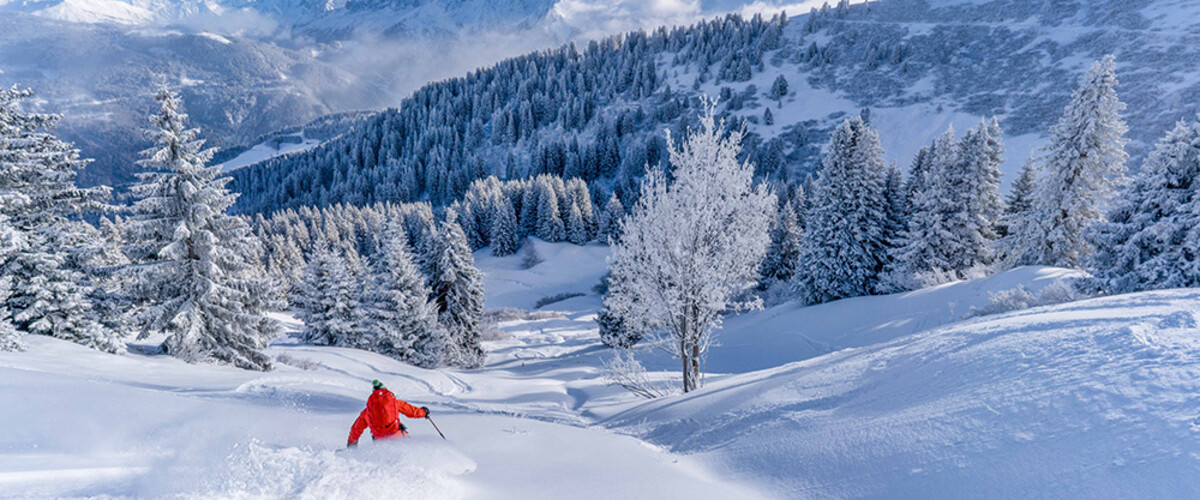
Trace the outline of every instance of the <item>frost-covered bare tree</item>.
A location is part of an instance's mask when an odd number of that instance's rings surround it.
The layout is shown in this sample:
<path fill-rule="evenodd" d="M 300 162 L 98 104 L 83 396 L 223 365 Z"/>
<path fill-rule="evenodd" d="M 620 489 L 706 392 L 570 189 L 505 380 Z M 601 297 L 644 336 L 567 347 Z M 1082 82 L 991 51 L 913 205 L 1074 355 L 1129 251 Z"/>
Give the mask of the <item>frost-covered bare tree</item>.
<path fill-rule="evenodd" d="M 622 237 L 611 252 L 612 286 L 605 305 L 620 316 L 630 328 L 660 336 L 658 344 L 681 358 L 684 392 L 695 390 L 701 383 L 703 360 L 724 312 L 759 307 L 758 299 L 742 300 L 739 294 L 756 284 L 758 269 L 769 243 L 769 231 L 776 207 L 775 196 L 763 185 L 753 181 L 754 166 L 736 159 L 745 132 L 739 130 L 726 133 L 723 122 L 716 121 L 711 103 L 697 130 L 691 130 L 680 145 L 667 137 L 674 180 L 670 182 L 661 168 L 651 172 L 642 183 L 641 196 L 632 213 L 621 223 Z"/>

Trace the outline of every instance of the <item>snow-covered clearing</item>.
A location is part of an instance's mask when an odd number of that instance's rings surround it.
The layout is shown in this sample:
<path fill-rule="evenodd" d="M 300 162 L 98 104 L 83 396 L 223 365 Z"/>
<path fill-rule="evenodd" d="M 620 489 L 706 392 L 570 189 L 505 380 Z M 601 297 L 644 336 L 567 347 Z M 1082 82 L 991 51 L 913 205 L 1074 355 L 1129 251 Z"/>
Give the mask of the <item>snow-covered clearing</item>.
<path fill-rule="evenodd" d="M 281 142 L 276 144 L 266 143 L 257 144 L 232 159 L 220 164 L 221 170 L 226 172 L 267 160 L 281 155 L 305 151 L 319 144 L 319 140 L 306 138 L 302 131 L 299 135 L 289 136 L 296 139 L 300 142 Z M 224 43 L 231 43 L 226 39 Z"/>
<path fill-rule="evenodd" d="M 1033 290 L 1072 273 L 1048 268 L 1022 268 L 995 277 L 892 296 L 862 298 L 803 308 L 791 303 L 729 319 L 709 362 L 708 386 L 690 395 L 645 402 L 605 383 L 599 364 L 610 355 L 596 337 L 592 320 L 600 300 L 591 289 L 604 271 L 605 246 L 534 243 L 545 261 L 529 270 L 520 269 L 521 254 L 498 259 L 479 251 L 475 259 L 487 274 L 488 306 L 530 309 L 540 298 L 564 293 L 586 294 L 547 305 L 542 319 L 513 318 L 498 325 L 509 338 L 487 342 L 489 366 L 477 371 L 423 370 L 363 351 L 300 345 L 284 337 L 269 352 L 290 357 L 292 365 L 316 364 L 310 371 L 281 363 L 273 373 L 255 373 L 220 366 L 188 365 L 165 356 L 112 356 L 44 337 L 28 338 L 29 351 L 0 356 L 0 497 L 371 498 L 440 498 L 1193 497 L 1200 493 L 1200 339 L 1195 312 L 1200 306 L 1200 290 L 1177 290 L 1105 298 L 961 321 L 971 307 L 986 304 L 988 293 L 1023 285 Z M 412 437 L 397 443 L 363 443 L 357 450 L 338 452 L 376 377 L 400 397 L 428 407 L 449 441 L 440 440 L 428 422 L 408 421 Z M 646 365 L 675 377 L 676 362 L 663 354 L 646 353 Z"/>

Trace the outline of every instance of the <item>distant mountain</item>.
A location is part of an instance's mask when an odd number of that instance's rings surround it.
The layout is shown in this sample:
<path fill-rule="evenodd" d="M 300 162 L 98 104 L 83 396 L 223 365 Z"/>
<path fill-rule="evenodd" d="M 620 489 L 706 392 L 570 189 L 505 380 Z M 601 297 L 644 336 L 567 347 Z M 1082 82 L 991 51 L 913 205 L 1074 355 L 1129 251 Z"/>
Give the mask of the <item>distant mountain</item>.
<path fill-rule="evenodd" d="M 1087 67 L 1106 53 L 1117 54 L 1120 96 L 1128 105 L 1131 164 L 1135 169 L 1148 147 L 1178 119 L 1196 116 L 1200 102 L 1200 4 L 1180 0 L 1065 2 L 1053 0 L 883 0 L 864 5 L 844 3 L 782 22 L 728 18 L 679 29 L 629 34 L 576 50 L 571 47 L 519 57 L 457 79 L 432 84 L 338 140 L 304 153 L 281 157 L 238 171 L 234 186 L 245 193 L 237 208 L 249 212 L 311 204 L 427 200 L 444 203 L 461 194 L 473 179 L 489 175 L 524 176 L 548 173 L 577 176 L 628 195 L 646 162 L 655 163 L 664 154 L 663 128 L 679 132 L 696 114 L 697 96 L 719 96 L 725 115 L 749 128 L 745 155 L 759 164 L 760 174 L 782 183 L 796 182 L 812 171 L 829 130 L 848 115 L 863 113 L 879 131 L 889 158 L 906 166 L 917 149 L 953 124 L 961 133 L 985 116 L 998 116 L 1005 131 L 1008 172 L 1013 172 L 1043 141 Z M 788 83 L 788 94 L 776 102 L 769 91 L 780 76 Z"/>
<path fill-rule="evenodd" d="M 413 90 L 430 81 L 451 77 L 514 55 L 559 45 L 563 42 L 700 15 L 696 8 L 662 10 L 652 2 L 584 0 L 211 0 L 0 0 L 0 85 L 20 84 L 38 91 L 40 110 L 66 114 L 60 133 L 96 160 L 79 179 L 86 184 L 122 184 L 131 181 L 138 150 L 146 147 L 140 130 L 152 108 L 151 94 L 155 86 L 165 84 L 181 91 L 193 120 L 212 146 L 242 148 L 274 130 L 301 125 L 324 114 L 396 105 Z"/>
<path fill-rule="evenodd" d="M 226 37 L 209 33 L 132 29 L 106 25 L 86 25 L 48 20 L 25 14 L 0 14 L 0 84 L 32 87 L 38 94 L 43 110 L 65 114 L 59 131 L 83 150 L 84 155 L 97 160 L 79 179 L 86 184 L 119 183 L 130 180 L 137 152 L 147 146 L 141 134 L 152 108 L 151 92 L 159 85 L 167 84 L 180 89 L 194 123 L 202 127 L 211 146 L 223 146 L 247 141 L 287 125 L 302 123 L 338 110 L 364 106 L 375 101 L 365 98 L 374 89 L 369 82 L 312 56 L 309 52 L 244 38 Z"/>

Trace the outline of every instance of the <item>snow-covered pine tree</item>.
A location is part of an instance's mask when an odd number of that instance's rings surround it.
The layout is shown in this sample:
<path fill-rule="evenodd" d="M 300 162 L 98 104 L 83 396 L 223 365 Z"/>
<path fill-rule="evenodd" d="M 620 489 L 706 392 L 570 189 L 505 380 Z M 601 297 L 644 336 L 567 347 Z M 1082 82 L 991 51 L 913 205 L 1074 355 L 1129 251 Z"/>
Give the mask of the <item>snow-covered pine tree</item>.
<path fill-rule="evenodd" d="M 622 203 L 615 193 L 611 193 L 600 219 L 598 238 L 603 242 L 607 243 L 618 240 L 620 232 L 620 222 L 625 214 L 625 209 Z"/>
<path fill-rule="evenodd" d="M 642 338 L 641 334 L 626 327 L 620 315 L 612 313 L 607 305 L 603 305 L 597 315 L 596 321 L 598 326 L 598 332 L 602 343 L 609 347 L 617 349 L 629 349 L 636 345 Z"/>
<path fill-rule="evenodd" d="M 724 124 L 716 122 L 714 106 L 710 102 L 697 130 L 691 130 L 679 147 L 667 136 L 674 181 L 669 183 L 660 167 L 643 179 L 641 196 L 632 214 L 622 221 L 621 240 L 613 247 L 611 260 L 612 280 L 605 306 L 634 332 L 670 332 L 671 339 L 661 339 L 664 345 L 674 346 L 683 364 L 683 390 L 687 392 L 698 388 L 702 380 L 702 361 L 725 312 L 758 307 L 758 300 L 742 301 L 737 297 L 757 281 L 759 266 L 770 242 L 769 228 L 777 204 L 774 194 L 753 179 L 754 167 L 737 159 L 744 131 L 738 129 L 725 135 Z"/>
<path fill-rule="evenodd" d="M 541 204 L 539 198 L 540 190 L 536 179 L 526 182 L 519 215 L 520 238 L 536 235 L 538 230 L 539 218 L 538 208 Z"/>
<path fill-rule="evenodd" d="M 788 283 L 795 277 L 799 264 L 800 250 L 802 231 L 798 222 L 794 208 L 789 200 L 779 210 L 770 234 L 770 243 L 761 267 L 759 289 L 764 291 L 777 283 Z"/>
<path fill-rule="evenodd" d="M 889 252 L 903 244 L 903 234 L 906 228 L 909 215 L 908 198 L 905 189 L 905 184 L 902 172 L 894 162 L 887 170 L 884 188 L 884 193 L 887 209 L 887 222 L 885 236 Z"/>
<path fill-rule="evenodd" d="M 25 334 L 13 325 L 11 311 L 8 306 L 8 301 L 12 290 L 10 277 L 6 275 L 0 275 L 0 351 L 16 351 L 24 349 L 24 345 L 20 338 Z M 9 225 L 4 210 L 0 207 L 0 263 L 6 260 L 10 256 L 24 248 L 24 236 Z M 14 201 L 9 197 L 0 195 L 0 204 Z"/>
<path fill-rule="evenodd" d="M 78 188 L 72 181 L 87 162 L 79 158 L 77 149 L 45 131 L 54 128 L 61 116 L 22 112 L 20 102 L 33 96 L 32 92 L 14 87 L 0 90 L 0 214 L 24 244 L 0 260 L 0 277 L 8 277 L 12 288 L 5 298 L 16 328 L 25 332 L 53 336 L 109 352 L 122 352 L 125 345 L 119 333 L 103 327 L 91 299 L 96 290 L 80 266 L 82 255 L 100 246 L 96 231 L 87 231 L 86 224 L 71 218 L 103 207 L 100 201 L 108 196 L 108 188 Z"/>
<path fill-rule="evenodd" d="M 583 225 L 585 242 L 596 238 L 598 231 L 598 223 L 590 191 L 587 185 L 582 179 L 572 178 L 566 182 L 566 187 L 568 196 L 574 205 L 579 209 L 581 218 Z"/>
<path fill-rule="evenodd" d="M 1103 213 L 1100 208 L 1124 181 L 1126 154 L 1125 149 L 1127 127 L 1120 115 L 1125 106 L 1118 98 L 1115 88 L 1118 83 L 1115 71 L 1115 58 L 1110 54 L 1094 64 L 1066 107 L 1060 121 L 1051 129 L 1052 141 L 1045 147 L 1033 209 L 1020 221 L 1015 231 L 1020 240 L 1016 264 L 1036 264 L 1079 268 L 1093 250 L 1083 234 L 1088 226 L 1102 219 Z"/>
<path fill-rule="evenodd" d="M 279 293 L 281 298 L 289 297 L 295 290 L 303 275 L 306 263 L 302 252 L 293 240 L 281 234 L 273 234 L 269 240 L 269 251 L 267 259 L 267 271 L 272 278 L 280 287 Z"/>
<path fill-rule="evenodd" d="M 407 244 L 407 237 L 401 228 L 390 228 L 384 240 L 380 256 L 375 260 L 371 287 L 364 301 L 366 322 L 364 329 L 371 341 L 367 349 L 425 368 L 433 368 L 440 365 L 447 339 L 445 330 L 438 324 L 435 306 L 429 300 L 430 292 L 416 266 Z"/>
<path fill-rule="evenodd" d="M 992 243 L 996 238 L 995 227 L 1002 209 L 998 191 L 1003 146 L 999 139 L 991 136 L 995 129 L 984 120 L 979 127 L 968 131 L 957 145 L 951 128 L 925 150 L 923 161 L 927 168 L 922 190 L 917 193 L 913 202 L 912 217 L 906 229 L 902 244 L 894 253 L 894 263 L 889 269 L 884 290 L 893 291 L 917 288 L 964 277 L 966 271 L 993 262 Z"/>
<path fill-rule="evenodd" d="M 782 98 L 788 94 L 789 88 L 786 78 L 781 73 L 774 81 L 770 90 L 770 97 L 777 101 L 777 105 L 781 107 Z"/>
<path fill-rule="evenodd" d="M 429 270 L 427 277 L 433 300 L 437 308 L 439 322 L 446 331 L 447 341 L 443 354 L 443 362 L 448 365 L 475 368 L 482 366 L 486 356 L 481 344 L 480 320 L 483 312 L 484 296 L 482 276 L 474 264 L 474 260 L 461 229 L 457 224 L 447 221 L 442 223 L 432 237 L 425 260 Z"/>
<path fill-rule="evenodd" d="M 806 218 L 807 225 L 801 247 L 800 268 L 796 284 L 797 292 L 813 304 L 869 294 L 876 289 L 881 271 L 888 260 L 886 253 L 887 202 L 884 193 L 887 174 L 877 133 L 857 117 L 844 120 L 831 136 L 819 175 L 809 191 L 812 207 Z"/>
<path fill-rule="evenodd" d="M 519 230 L 514 209 L 511 202 L 506 198 L 500 200 L 498 204 L 498 211 L 493 220 L 491 231 L 491 253 L 496 256 L 505 256 L 514 254 L 520 246 Z"/>
<path fill-rule="evenodd" d="M 919 149 L 910 165 L 905 187 L 907 202 L 911 210 L 912 206 L 915 202 L 917 194 L 924 191 L 929 170 L 929 163 L 930 147 L 926 146 Z"/>
<path fill-rule="evenodd" d="M 149 118 L 153 126 L 146 132 L 156 145 L 142 153 L 145 159 L 138 163 L 147 170 L 130 190 L 136 199 L 128 224 L 132 242 L 126 252 L 134 262 L 135 283 L 130 294 L 145 307 L 135 317 L 144 334 L 161 333 L 168 335 L 162 346 L 168 354 L 189 362 L 215 361 L 253 370 L 271 370 L 272 362 L 261 350 L 281 331 L 279 323 L 265 315 L 265 307 L 272 303 L 273 287 L 261 274 L 256 259 L 261 247 L 245 220 L 226 213 L 237 197 L 224 188 L 231 178 L 221 176 L 221 166 L 205 166 L 213 151 L 204 149 L 197 129 L 187 129 L 179 98 L 165 88 L 156 94 L 160 110 Z"/>
<path fill-rule="evenodd" d="M 131 262 L 123 251 L 127 231 L 123 220 L 118 216 L 112 218 L 100 217 L 96 238 L 100 244 L 92 251 L 86 253 L 83 267 L 89 271 L 89 277 L 95 286 L 90 299 L 101 323 L 106 328 L 116 331 L 129 331 L 127 320 L 130 301 L 125 292 L 128 288 L 126 281 L 129 276 L 125 271 Z M 83 229 L 90 231 L 91 227 L 84 224 Z"/>
<path fill-rule="evenodd" d="M 21 339 L 23 333 L 15 328 L 12 322 L 12 316 L 10 310 L 5 302 L 0 302 L 0 352 L 18 351 L 23 350 L 25 346 Z M 11 280 L 9 276 L 0 276 L 0 298 L 7 298 L 11 292 Z"/>
<path fill-rule="evenodd" d="M 565 224 L 560 214 L 560 206 L 558 202 L 558 197 L 550 183 L 543 178 L 537 184 L 539 192 L 538 197 L 539 206 L 537 212 L 538 216 L 537 231 L 537 237 L 548 242 L 556 242 L 563 241 L 566 236 Z"/>
<path fill-rule="evenodd" d="M 997 237 L 995 227 L 1002 213 L 1003 205 L 998 192 L 1001 173 L 998 166 L 1002 163 L 1003 146 L 1000 137 L 991 135 L 999 130 L 997 125 L 981 120 L 978 127 L 967 132 L 959 146 L 959 161 L 941 177 L 952 184 L 949 193 L 953 196 L 951 226 L 955 232 L 953 251 L 950 255 L 953 270 L 959 273 L 978 266 L 988 265 L 994 262 L 992 243 Z"/>
<path fill-rule="evenodd" d="M 566 225 L 567 241 L 577 245 L 585 245 L 589 239 L 587 225 L 578 207 L 575 203 L 571 203 Z"/>
<path fill-rule="evenodd" d="M 301 338 L 305 342 L 317 345 L 344 346 L 362 346 L 366 344 L 363 333 L 363 310 L 361 306 L 362 286 L 350 271 L 344 258 L 327 244 L 321 244 L 311 257 L 293 302 L 300 308 L 299 318 L 306 325 Z"/>
<path fill-rule="evenodd" d="M 1089 227 L 1088 240 L 1096 250 L 1088 260 L 1089 268 L 1098 286 L 1108 293 L 1128 293 L 1153 289 L 1192 287 L 1200 285 L 1200 207 L 1200 133 L 1200 123 L 1187 123 L 1181 121 L 1159 141 L 1144 163 L 1141 170 L 1108 213 L 1107 220 Z"/>
<path fill-rule="evenodd" d="M 893 259 L 879 290 L 889 292 L 902 291 L 938 283 L 930 277 L 940 278 L 953 271 L 951 254 L 954 244 L 951 240 L 955 234 L 951 219 L 956 210 L 954 189 L 955 183 L 949 181 L 946 177 L 960 161 L 959 147 L 955 141 L 954 130 L 950 127 L 930 145 L 922 149 L 914 163 L 914 173 L 924 177 L 920 180 L 910 180 L 910 184 L 920 185 L 911 202 L 911 214 L 900 245 L 893 250 Z"/>
<path fill-rule="evenodd" d="M 1013 234 L 1016 221 L 1025 216 L 1033 207 L 1033 197 L 1037 183 L 1035 162 L 1031 156 L 1024 164 L 1017 177 L 1013 182 L 1010 193 L 1005 199 L 1005 210 L 998 227 L 998 231 L 1002 239 L 999 246 L 1002 259 L 1009 260 L 1011 241 L 1015 239 L 1017 235 Z"/>

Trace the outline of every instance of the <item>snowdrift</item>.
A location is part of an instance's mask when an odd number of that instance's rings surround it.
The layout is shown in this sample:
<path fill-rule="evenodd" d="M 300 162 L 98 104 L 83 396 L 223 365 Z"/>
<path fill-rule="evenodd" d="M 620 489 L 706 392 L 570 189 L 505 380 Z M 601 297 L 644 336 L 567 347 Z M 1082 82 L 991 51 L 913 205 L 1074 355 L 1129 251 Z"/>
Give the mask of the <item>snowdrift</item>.
<path fill-rule="evenodd" d="M 1071 281 L 1085 275 L 1079 271 L 1041 266 L 1019 267 L 987 278 L 955 282 L 911 292 L 880 296 L 859 297 L 810 306 L 794 302 L 728 318 L 718 334 L 721 345 L 713 350 L 708 361 L 709 370 L 716 373 L 739 373 L 770 368 L 851 347 L 859 347 L 884 342 L 914 333 L 963 320 L 973 309 L 988 305 L 989 295 L 1023 286 L 1034 294 L 1058 280 Z"/>
<path fill-rule="evenodd" d="M 976 319 L 862 348 L 852 348 L 800 362 L 722 379 L 691 395 L 651 402 L 614 417 L 609 424 L 685 454 L 701 454 L 724 464 L 729 473 L 751 475 L 766 481 L 784 497 L 1010 498 L 1194 498 L 1200 495 L 1200 332 L 1195 311 L 1200 310 L 1200 290 L 1175 290 L 1103 298 Z"/>

